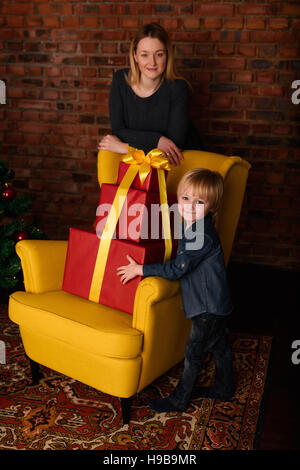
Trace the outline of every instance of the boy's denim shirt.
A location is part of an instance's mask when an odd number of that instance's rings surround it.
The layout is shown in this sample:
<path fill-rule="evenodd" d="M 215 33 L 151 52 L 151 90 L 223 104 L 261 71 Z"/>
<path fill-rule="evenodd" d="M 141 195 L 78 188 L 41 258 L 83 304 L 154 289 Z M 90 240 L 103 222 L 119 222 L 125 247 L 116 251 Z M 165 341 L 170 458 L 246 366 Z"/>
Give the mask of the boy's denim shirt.
<path fill-rule="evenodd" d="M 190 231 L 194 233 L 197 228 L 196 221 L 185 233 L 183 223 L 183 235 L 179 242 L 176 258 L 168 261 L 162 264 L 147 264 L 143 266 L 143 276 L 159 276 L 171 280 L 180 280 L 182 295 L 183 306 L 186 318 L 190 318 L 203 313 L 210 313 L 218 315 L 226 315 L 230 314 L 233 308 L 226 274 L 226 270 L 223 253 L 219 238 L 213 224 L 211 215 L 209 212 L 204 219 L 204 232 L 200 236 L 204 237 L 202 247 L 198 249 L 190 249 L 193 241 Z M 203 224 L 200 224 L 201 229 L 203 230 Z M 199 232 L 194 238 L 199 237 Z"/>

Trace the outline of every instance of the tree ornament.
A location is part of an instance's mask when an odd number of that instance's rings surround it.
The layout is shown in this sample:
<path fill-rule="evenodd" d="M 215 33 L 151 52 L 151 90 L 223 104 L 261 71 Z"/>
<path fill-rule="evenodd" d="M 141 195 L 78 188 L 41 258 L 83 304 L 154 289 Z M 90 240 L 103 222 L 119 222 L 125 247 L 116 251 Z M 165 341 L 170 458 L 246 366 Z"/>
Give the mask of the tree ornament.
<path fill-rule="evenodd" d="M 18 232 L 15 238 L 16 240 L 16 242 L 26 239 L 28 239 L 29 236 L 27 232 L 25 231 L 20 231 L 22 232 Z"/>
<path fill-rule="evenodd" d="M 14 190 L 14 189 L 8 187 L 3 190 L 1 194 L 2 199 L 3 199 L 8 202 L 12 201 L 15 198 L 16 194 Z"/>

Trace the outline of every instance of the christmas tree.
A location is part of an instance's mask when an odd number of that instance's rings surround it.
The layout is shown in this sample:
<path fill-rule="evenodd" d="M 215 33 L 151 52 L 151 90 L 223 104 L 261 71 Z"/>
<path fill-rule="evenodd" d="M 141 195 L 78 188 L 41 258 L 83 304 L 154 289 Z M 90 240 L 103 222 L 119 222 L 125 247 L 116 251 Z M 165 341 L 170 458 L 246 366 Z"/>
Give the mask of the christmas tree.
<path fill-rule="evenodd" d="M 15 244 L 19 241 L 25 239 L 42 239 L 46 238 L 45 234 L 33 223 L 25 222 L 23 216 L 31 210 L 31 199 L 26 195 L 17 196 L 15 191 L 12 186 L 11 182 L 15 176 L 13 170 L 9 169 L 5 160 L 0 160 L 0 288 L 9 289 L 22 282 L 23 278 L 20 260 L 15 251 Z"/>

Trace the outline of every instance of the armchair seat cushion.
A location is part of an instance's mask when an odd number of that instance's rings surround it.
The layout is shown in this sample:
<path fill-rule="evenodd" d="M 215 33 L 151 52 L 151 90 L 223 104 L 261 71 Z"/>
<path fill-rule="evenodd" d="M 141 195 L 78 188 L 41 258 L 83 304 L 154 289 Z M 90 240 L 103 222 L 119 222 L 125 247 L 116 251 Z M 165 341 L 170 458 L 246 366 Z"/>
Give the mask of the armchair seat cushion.
<path fill-rule="evenodd" d="M 132 316 L 120 311 L 95 303 L 60 290 L 37 294 L 19 291 L 14 293 L 10 296 L 9 311 L 10 318 L 22 328 L 28 330 L 48 336 L 53 336 L 58 340 L 69 344 L 78 349 L 97 355 L 109 357 L 129 359 L 139 356 L 142 350 L 143 334 L 138 330 L 132 327 Z"/>

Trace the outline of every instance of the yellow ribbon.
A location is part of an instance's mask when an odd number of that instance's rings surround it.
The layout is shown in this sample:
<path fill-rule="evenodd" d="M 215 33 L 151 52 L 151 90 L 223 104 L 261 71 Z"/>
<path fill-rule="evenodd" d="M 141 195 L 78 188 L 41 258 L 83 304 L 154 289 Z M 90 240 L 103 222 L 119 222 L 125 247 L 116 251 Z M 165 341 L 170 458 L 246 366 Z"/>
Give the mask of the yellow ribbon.
<path fill-rule="evenodd" d="M 124 156 L 122 160 L 129 165 L 127 170 L 118 188 L 101 237 L 94 269 L 89 296 L 89 300 L 99 302 L 102 284 L 111 241 L 129 189 L 136 175 L 139 174 L 142 184 L 150 172 L 151 167 L 156 168 L 158 172 L 158 177 L 163 227 L 165 243 L 165 250 L 164 261 L 170 259 L 172 250 L 172 245 L 168 204 L 164 170 L 170 171 L 171 167 L 164 154 L 158 149 L 151 150 L 147 155 L 142 151 L 128 146 L 129 153 Z"/>
<path fill-rule="evenodd" d="M 170 163 L 161 150 L 157 149 L 158 148 L 151 150 L 146 156 L 143 150 L 136 149 L 132 147 L 127 146 L 129 153 L 125 155 L 122 159 L 123 162 L 132 165 L 140 165 L 138 170 L 141 183 L 143 184 L 151 169 L 151 167 L 158 169 L 170 171 L 171 169 Z"/>

